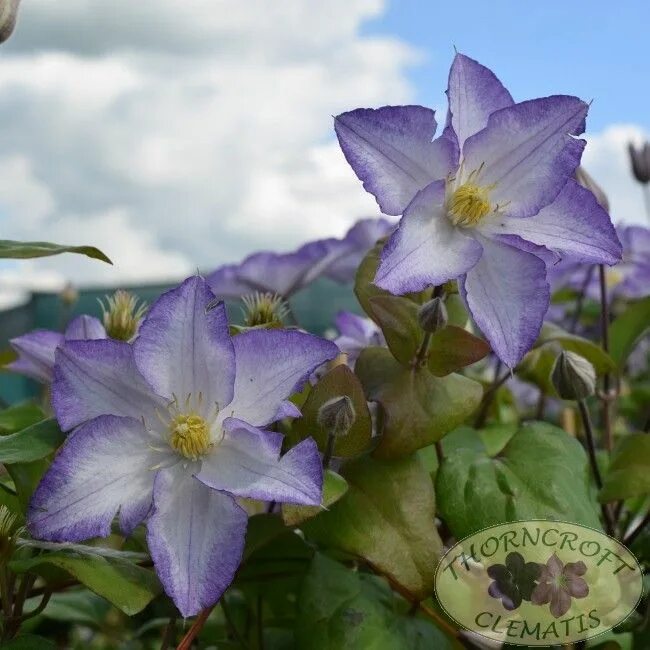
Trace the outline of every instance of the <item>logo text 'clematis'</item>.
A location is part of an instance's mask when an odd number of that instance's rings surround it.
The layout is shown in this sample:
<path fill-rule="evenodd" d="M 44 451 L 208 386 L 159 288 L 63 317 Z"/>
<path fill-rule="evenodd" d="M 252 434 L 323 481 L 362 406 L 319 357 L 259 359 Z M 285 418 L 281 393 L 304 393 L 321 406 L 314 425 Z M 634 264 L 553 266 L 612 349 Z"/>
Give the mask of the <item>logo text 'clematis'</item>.
<path fill-rule="evenodd" d="M 77 541 L 110 534 L 113 519 L 119 512 L 119 525 L 126 535 L 146 519 L 148 545 L 160 580 L 184 617 L 215 603 L 231 582 L 241 558 L 248 518 L 235 497 L 313 505 L 321 503 L 322 467 L 316 444 L 309 438 L 281 456 L 282 435 L 261 428 L 281 418 L 300 414 L 287 398 L 301 386 L 315 368 L 338 354 L 335 344 L 299 331 L 253 330 L 231 338 L 223 304 L 206 311 L 215 298 L 202 278 L 192 277 L 154 302 L 133 344 L 113 340 L 71 341 L 58 349 L 51 397 L 60 426 L 66 430 L 74 429 L 33 496 L 28 515 L 28 528 L 34 537 L 54 541 Z"/>
<path fill-rule="evenodd" d="M 355 110 L 338 116 L 334 124 L 343 152 L 367 191 L 375 196 L 384 214 L 403 215 L 398 229 L 385 246 L 375 283 L 397 295 L 456 280 L 472 315 L 498 356 L 513 368 L 536 340 L 550 300 L 545 266 L 565 256 L 584 262 L 614 264 L 620 259 L 621 247 L 608 215 L 591 193 L 572 179 L 586 142 L 575 137 L 584 131 L 588 105 L 574 96 L 555 96 L 516 103 L 491 71 L 464 55 L 457 54 L 449 74 L 447 125 L 439 139 L 433 139 L 437 127 L 433 111 L 417 105 Z"/>

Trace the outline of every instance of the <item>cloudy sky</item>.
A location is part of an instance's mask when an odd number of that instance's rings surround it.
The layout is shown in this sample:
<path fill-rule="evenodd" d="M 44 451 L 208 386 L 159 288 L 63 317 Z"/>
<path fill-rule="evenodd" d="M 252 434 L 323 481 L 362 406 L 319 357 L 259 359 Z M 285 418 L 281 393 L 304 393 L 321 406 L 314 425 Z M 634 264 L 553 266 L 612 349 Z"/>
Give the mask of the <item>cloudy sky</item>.
<path fill-rule="evenodd" d="M 310 238 L 341 235 L 356 218 L 378 214 L 374 202 L 360 187 L 333 141 L 332 114 L 359 106 L 420 101 L 442 110 L 447 70 L 455 47 L 493 67 L 518 100 L 562 91 L 593 100 L 585 164 L 610 195 L 614 220 L 644 222 L 641 193 L 629 178 L 626 142 L 650 134 L 650 89 L 639 82 L 647 77 L 647 62 L 633 56 L 647 37 L 640 31 L 650 23 L 650 10 L 645 2 L 628 2 L 611 12 L 611 3 L 585 2 L 589 15 L 572 15 L 567 7 L 582 4 L 552 1 L 511 11 L 521 3 L 465 1 L 460 17 L 458 5 L 409 0 L 138 0 L 24 0 L 14 37 L 0 49 L 0 222 L 4 238 L 97 244 L 116 262 L 114 268 L 73 256 L 0 266 L 0 290 L 23 284 L 55 287 L 69 279 L 81 285 L 176 279 L 199 268 L 206 271 L 260 248 L 289 249 Z"/>

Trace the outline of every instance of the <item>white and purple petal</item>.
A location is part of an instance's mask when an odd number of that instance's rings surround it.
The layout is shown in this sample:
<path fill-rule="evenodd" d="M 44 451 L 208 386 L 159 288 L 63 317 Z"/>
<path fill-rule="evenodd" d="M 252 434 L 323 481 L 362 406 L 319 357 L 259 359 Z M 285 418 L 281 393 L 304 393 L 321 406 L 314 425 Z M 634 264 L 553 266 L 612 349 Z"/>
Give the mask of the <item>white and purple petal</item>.
<path fill-rule="evenodd" d="M 241 561 L 247 524 L 247 514 L 230 495 L 209 488 L 195 478 L 179 462 L 176 466 L 158 471 L 154 486 L 154 509 L 147 522 L 147 540 L 156 571 L 167 593 L 173 600 L 184 618 L 198 614 L 200 610 L 215 604 L 230 584 Z"/>
<path fill-rule="evenodd" d="M 88 315 L 81 315 L 74 318 L 68 325 L 64 335 L 66 340 L 90 340 L 103 339 L 107 338 L 106 330 L 100 320 Z"/>
<path fill-rule="evenodd" d="M 395 224 L 387 219 L 379 218 L 370 218 L 358 221 L 348 232 L 341 241 L 341 250 L 326 268 L 324 275 L 339 283 L 346 283 L 353 282 L 359 265 L 367 253 L 379 240 L 392 232 L 395 228 Z"/>
<path fill-rule="evenodd" d="M 457 165 L 458 152 L 455 140 L 445 137 L 433 140 L 437 126 L 433 111 L 420 106 L 387 106 L 377 109 L 357 109 L 335 117 L 335 130 L 345 157 L 368 192 L 374 195 L 381 209 L 385 214 L 400 215 L 416 194 L 432 181 L 445 178 Z"/>
<path fill-rule="evenodd" d="M 338 354 L 338 349 L 333 342 L 299 331 L 278 329 L 274 330 L 252 330 L 240 334 L 233 338 L 236 362 L 236 375 L 233 401 L 222 410 L 222 417 L 237 417 L 254 426 L 263 426 L 283 417 L 289 412 L 295 415 L 297 410 L 284 402 L 294 393 L 300 390 L 313 370 Z"/>
<path fill-rule="evenodd" d="M 139 335 L 133 345 L 135 361 L 142 374 L 158 394 L 170 399 L 174 396 L 181 400 L 190 395 L 196 398 L 200 395 L 209 409 L 216 403 L 222 406 L 230 402 L 233 394 L 235 367 L 234 351 L 230 335 L 224 305 L 220 304 L 207 311 L 215 297 L 202 277 L 194 276 L 184 281 L 179 287 L 164 294 L 153 304 L 140 328 Z"/>
<path fill-rule="evenodd" d="M 106 339 L 87 341 L 68 341 L 57 350 L 52 387 L 52 404 L 60 425 L 65 431 L 101 415 L 111 415 L 131 417 L 137 419 L 144 417 L 149 421 L 157 421 L 155 413 L 156 409 L 165 405 L 165 401 L 154 393 L 137 368 L 134 358 L 132 345 L 124 342 Z"/>
<path fill-rule="evenodd" d="M 621 246 L 609 216 L 596 200 L 595 196 L 571 178 L 555 200 L 531 218 L 518 218 L 495 214 L 484 219 L 479 226 L 480 231 L 489 236 L 515 235 L 535 244 L 543 246 L 575 261 L 611 265 L 616 264 L 621 258 Z"/>
<path fill-rule="evenodd" d="M 150 447 L 148 435 L 139 421 L 129 418 L 101 416 L 80 427 L 66 441 L 38 486 L 31 500 L 27 517 L 28 529 L 33 537 L 46 540 L 78 542 L 94 537 L 104 537 L 110 534 L 112 521 L 118 512 L 121 530 L 128 535 L 146 517 L 151 505 L 154 474 L 151 469 L 156 463 L 156 456 Z"/>
<path fill-rule="evenodd" d="M 448 121 L 451 125 L 457 137 L 461 149 L 466 139 L 481 130 L 487 125 L 490 114 L 514 103 L 510 94 L 498 79 L 493 72 L 476 61 L 462 54 L 456 54 L 450 70 L 447 93 L 449 102 L 449 110 Z"/>
<path fill-rule="evenodd" d="M 64 341 L 64 336 L 60 333 L 48 330 L 36 330 L 10 340 L 10 344 L 18 356 L 16 360 L 7 365 L 9 369 L 43 383 L 48 383 L 52 381 L 56 350 Z"/>
<path fill-rule="evenodd" d="M 452 225 L 444 210 L 445 185 L 443 181 L 436 181 L 420 192 L 406 210 L 398 228 L 383 249 L 375 280 L 376 285 L 395 294 L 403 294 L 426 289 L 456 278 L 471 269 L 480 259 L 482 251 L 481 245 L 473 238 Z"/>
<path fill-rule="evenodd" d="M 510 368 L 514 368 L 533 345 L 539 334 L 550 301 L 550 291 L 546 276 L 546 266 L 543 260 L 532 254 L 500 242 L 483 238 L 482 243 L 484 252 L 480 261 L 467 273 L 462 284 L 463 293 L 469 309 L 476 323 L 490 343 L 495 354 Z"/>
<path fill-rule="evenodd" d="M 490 195 L 493 203 L 502 206 L 503 213 L 511 216 L 526 217 L 534 215 L 556 198 L 579 164 L 585 142 L 574 137 L 584 131 L 588 106 L 578 98 L 569 96 L 553 96 L 522 102 L 499 110 L 491 114 L 485 129 L 468 138 L 463 147 L 463 162 L 465 173 L 481 169 L 476 181 L 483 186 L 495 185 Z"/>
<path fill-rule="evenodd" d="M 210 487 L 228 492 L 236 496 L 268 501 L 318 506 L 321 502 L 323 477 L 321 460 L 316 443 L 310 437 L 291 449 L 285 455 L 280 456 L 282 436 L 276 433 L 257 429 L 238 419 L 228 418 L 223 423 L 223 438 L 213 452 L 204 458 L 197 478 Z"/>

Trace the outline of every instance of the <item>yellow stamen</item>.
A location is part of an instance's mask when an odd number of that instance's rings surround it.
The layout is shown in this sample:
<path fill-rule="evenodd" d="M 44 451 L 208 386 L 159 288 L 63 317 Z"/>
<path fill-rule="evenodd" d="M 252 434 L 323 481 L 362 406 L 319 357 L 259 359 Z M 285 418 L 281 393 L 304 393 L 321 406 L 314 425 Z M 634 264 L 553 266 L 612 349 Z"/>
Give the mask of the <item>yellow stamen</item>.
<path fill-rule="evenodd" d="M 188 414 L 179 414 L 174 417 L 170 424 L 171 435 L 170 444 L 175 450 L 187 458 L 192 460 L 196 460 L 205 454 L 208 450 L 210 446 L 210 434 L 207 422 L 200 416 L 193 413 Z"/>
<path fill-rule="evenodd" d="M 489 194 L 493 186 L 484 187 L 469 182 L 462 185 L 455 190 L 448 202 L 448 210 L 449 216 L 453 224 L 462 227 L 475 227 L 491 210 L 491 206 L 489 198 Z"/>

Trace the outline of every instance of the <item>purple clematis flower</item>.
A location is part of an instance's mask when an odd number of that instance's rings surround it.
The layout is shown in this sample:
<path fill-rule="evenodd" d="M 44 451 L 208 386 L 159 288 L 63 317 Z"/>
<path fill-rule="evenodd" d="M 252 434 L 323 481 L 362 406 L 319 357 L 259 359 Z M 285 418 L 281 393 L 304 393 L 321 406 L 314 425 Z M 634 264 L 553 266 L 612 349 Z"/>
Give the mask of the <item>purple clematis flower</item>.
<path fill-rule="evenodd" d="M 550 613 L 557 619 L 563 616 L 570 610 L 572 598 L 585 598 L 589 592 L 589 588 L 586 582 L 582 577 L 587 571 L 586 565 L 581 561 L 563 564 L 561 560 L 554 553 L 545 565 L 541 565 L 541 572 L 538 578 L 539 582 L 532 592 L 530 600 L 533 604 L 540 605 L 549 604 Z"/>
<path fill-rule="evenodd" d="M 588 105 L 572 96 L 553 96 L 515 104 L 511 96 L 491 71 L 464 55 L 457 54 L 451 67 L 448 86 L 449 112 L 442 136 L 434 140 L 436 122 L 433 111 L 419 106 L 405 106 L 359 109 L 339 115 L 334 124 L 343 153 L 368 192 L 373 194 L 384 214 L 403 215 L 399 227 L 384 249 L 375 284 L 397 295 L 417 291 L 458 278 L 460 290 L 472 315 L 498 355 L 511 368 L 518 363 L 537 338 L 550 299 L 545 264 L 565 255 L 584 262 L 614 264 L 620 259 L 620 245 L 609 217 L 591 193 L 572 179 L 586 142 L 575 137 L 584 131 Z"/>
<path fill-rule="evenodd" d="M 320 277 L 325 275 L 338 282 L 349 282 L 353 280 L 359 262 L 377 240 L 386 235 L 395 227 L 387 219 L 364 219 L 356 223 L 342 239 L 330 238 L 307 243 L 294 252 L 286 253 L 258 252 L 249 256 L 242 263 L 222 266 L 207 276 L 207 280 L 211 288 L 219 298 L 238 298 L 257 291 L 276 294 L 287 299 Z"/>
<path fill-rule="evenodd" d="M 185 617 L 215 603 L 232 580 L 241 559 L 248 517 L 235 499 L 239 497 L 312 505 L 321 504 L 322 466 L 316 443 L 308 438 L 281 457 L 282 435 L 261 428 L 283 417 L 298 416 L 299 411 L 287 398 L 304 383 L 312 370 L 338 353 L 333 343 L 296 330 L 253 330 L 231 338 L 223 304 L 206 312 L 214 297 L 203 278 L 193 277 L 160 297 L 152 306 L 133 343 L 108 340 L 68 342 L 57 351 L 51 399 L 61 428 L 73 431 L 35 492 L 27 515 L 30 534 L 39 539 L 74 542 L 109 534 L 115 515 L 125 535 L 146 519 L 148 546 L 162 585 Z"/>
<path fill-rule="evenodd" d="M 362 350 L 370 346 L 385 346 L 386 344 L 384 336 L 377 324 L 372 320 L 350 312 L 341 311 L 336 317 L 335 324 L 339 332 L 339 336 L 334 341 L 341 352 L 347 354 L 348 360 L 348 364 L 353 367 Z"/>
<path fill-rule="evenodd" d="M 49 384 L 52 380 L 56 350 L 66 341 L 81 340 L 105 339 L 107 335 L 103 325 L 97 318 L 86 315 L 80 315 L 71 321 L 63 334 L 52 330 L 37 330 L 10 340 L 10 344 L 19 356 L 15 361 L 7 365 L 8 369 L 31 378 L 39 382 Z"/>

